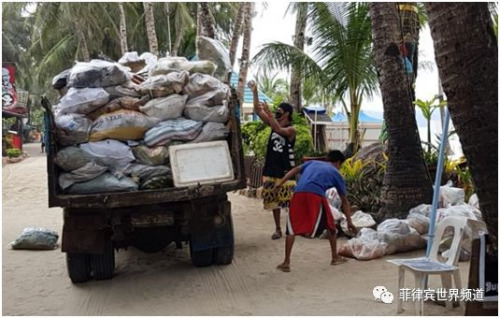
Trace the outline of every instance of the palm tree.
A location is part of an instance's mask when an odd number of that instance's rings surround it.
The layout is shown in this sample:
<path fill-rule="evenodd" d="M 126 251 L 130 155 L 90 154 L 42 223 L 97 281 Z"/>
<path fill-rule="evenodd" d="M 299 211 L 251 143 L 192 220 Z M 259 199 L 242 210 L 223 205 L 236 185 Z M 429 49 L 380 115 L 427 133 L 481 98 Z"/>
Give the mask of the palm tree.
<path fill-rule="evenodd" d="M 150 52 L 155 55 L 159 55 L 158 47 L 158 43 L 156 33 L 155 22 L 153 8 L 153 4 L 149 2 L 144 2 L 143 4 L 144 8 L 145 20 L 147 32 L 147 35 L 149 43 Z"/>
<path fill-rule="evenodd" d="M 443 88 L 448 100 L 448 107 L 470 169 L 479 200 L 482 213 L 490 234 L 494 237 L 493 241 L 497 243 L 498 217 L 498 121 L 498 76 L 497 72 L 498 62 L 498 46 L 487 3 L 430 3 L 425 5 L 429 15 L 429 23 L 434 44 L 436 59 Z"/>
<path fill-rule="evenodd" d="M 253 10 L 254 6 L 253 2 L 249 2 L 244 4 L 246 5 L 244 17 L 244 26 L 243 45 L 239 75 L 238 85 L 237 90 L 238 97 L 241 101 L 243 98 L 244 88 L 246 81 L 249 64 L 250 52 L 250 48 L 252 29 L 252 20 L 254 11 Z"/>
<path fill-rule="evenodd" d="M 122 2 L 118 2 L 118 4 L 120 15 L 120 42 L 122 54 L 124 54 L 129 51 L 128 50 L 127 39 L 126 18 L 124 9 L 123 4 Z"/>
<path fill-rule="evenodd" d="M 257 73 L 256 79 L 258 86 L 259 90 L 269 97 L 274 100 L 277 99 L 285 100 L 288 94 L 289 88 L 288 82 L 284 79 L 278 77 L 280 73 L 269 74 L 268 70 L 264 70 L 264 71 Z"/>
<path fill-rule="evenodd" d="M 234 29 L 231 40 L 230 44 L 229 55 L 231 66 L 233 68 L 234 64 L 236 56 L 236 52 L 239 42 L 239 40 L 243 23 L 243 19 L 246 6 L 245 7 L 245 3 L 240 3 L 238 9 L 237 17 L 235 21 Z"/>
<path fill-rule="evenodd" d="M 308 23 L 313 37 L 313 56 L 310 56 L 296 47 L 280 42 L 274 42 L 265 44 L 262 50 L 254 57 L 254 61 L 262 66 L 272 69 L 290 70 L 294 66 L 300 69 L 303 78 L 315 78 L 317 83 L 321 85 L 317 89 L 322 89 L 337 100 L 349 99 L 349 105 L 350 141 L 357 144 L 356 132 L 358 125 L 358 116 L 364 97 L 371 97 L 377 87 L 377 78 L 372 55 L 371 28 L 367 5 L 362 3 L 309 3 Z"/>
<path fill-rule="evenodd" d="M 308 3 L 293 3 L 293 9 L 296 13 L 296 21 L 294 41 L 294 46 L 298 49 L 302 51 L 304 50 L 305 36 L 306 27 L 307 23 Z M 293 106 L 297 112 L 301 112 L 302 107 L 301 92 L 302 75 L 300 67 L 292 67 L 291 77 L 290 82 L 290 101 Z"/>
<path fill-rule="evenodd" d="M 199 10 L 200 10 L 198 18 L 199 18 L 199 23 L 201 23 L 202 30 L 202 34 L 207 37 L 214 39 L 215 37 L 215 23 L 214 18 L 209 7 L 209 3 L 205 2 L 200 2 L 199 5 Z"/>
<path fill-rule="evenodd" d="M 175 40 L 172 49 L 171 56 L 177 56 L 180 47 L 185 34 L 188 33 L 189 29 L 192 29 L 194 25 L 194 18 L 192 17 L 188 3 L 177 2 L 170 4 L 174 6 L 172 11 L 174 14 L 173 22 L 175 31 Z"/>
<path fill-rule="evenodd" d="M 372 3 L 370 7 L 375 61 L 379 74 L 380 87 L 382 94 L 384 110 L 384 118 L 387 126 L 388 142 L 388 160 L 381 193 L 382 208 L 380 210 L 381 217 L 405 217 L 411 208 L 423 203 L 430 203 L 432 199 L 432 184 L 424 160 L 415 115 L 415 108 L 412 103 L 413 99 L 409 87 L 403 60 L 398 48 L 398 44 L 401 37 L 398 10 L 394 3 Z"/>

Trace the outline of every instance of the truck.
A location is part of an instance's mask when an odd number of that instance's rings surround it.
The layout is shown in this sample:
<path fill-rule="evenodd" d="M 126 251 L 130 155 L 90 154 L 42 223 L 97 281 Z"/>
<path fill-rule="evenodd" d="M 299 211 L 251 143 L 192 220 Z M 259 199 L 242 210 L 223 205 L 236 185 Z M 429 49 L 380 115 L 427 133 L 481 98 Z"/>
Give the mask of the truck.
<path fill-rule="evenodd" d="M 121 192 L 90 194 L 65 194 L 59 186 L 57 180 L 62 170 L 53 162 L 59 149 L 57 141 L 57 133 L 51 105 L 47 98 L 42 97 L 42 105 L 45 110 L 45 126 L 47 158 L 48 204 L 50 208 L 60 206 L 63 210 L 63 223 L 61 249 L 66 255 L 67 271 L 72 283 L 81 283 L 92 279 L 99 280 L 112 279 L 115 268 L 115 251 L 132 246 L 145 252 L 152 253 L 158 252 L 170 244 L 175 244 L 177 248 L 189 247 L 192 264 L 197 267 L 209 266 L 213 264 L 226 265 L 231 263 L 234 255 L 234 237 L 230 203 L 226 194 L 246 187 L 240 125 L 236 112 L 238 101 L 235 90 L 231 88 L 231 97 L 229 101 L 230 116 L 228 126 L 230 130 L 227 140 L 234 177 L 231 181 L 218 181 L 190 186 L 128 192 Z"/>

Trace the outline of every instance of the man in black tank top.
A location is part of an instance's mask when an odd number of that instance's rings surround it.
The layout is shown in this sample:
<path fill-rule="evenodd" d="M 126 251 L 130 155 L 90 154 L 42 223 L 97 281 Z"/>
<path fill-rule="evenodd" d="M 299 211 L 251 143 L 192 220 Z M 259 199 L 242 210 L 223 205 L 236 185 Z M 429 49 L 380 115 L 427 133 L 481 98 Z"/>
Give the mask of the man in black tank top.
<path fill-rule="evenodd" d="M 262 121 L 271 127 L 272 131 L 268 141 L 266 157 L 263 174 L 265 178 L 263 186 L 262 194 L 264 201 L 264 209 L 273 211 L 275 226 L 275 231 L 271 239 L 279 239 L 282 235 L 280 224 L 280 220 L 281 208 L 287 208 L 293 193 L 295 181 L 291 180 L 286 182 L 280 189 L 278 193 L 274 191 L 275 185 L 290 170 L 295 166 L 294 148 L 296 132 L 292 124 L 293 107 L 287 103 L 281 103 L 276 112 L 272 114 L 266 102 L 259 102 L 258 97 L 257 86 L 255 82 L 251 80 L 248 84 L 253 93 L 254 113 L 258 115 Z"/>

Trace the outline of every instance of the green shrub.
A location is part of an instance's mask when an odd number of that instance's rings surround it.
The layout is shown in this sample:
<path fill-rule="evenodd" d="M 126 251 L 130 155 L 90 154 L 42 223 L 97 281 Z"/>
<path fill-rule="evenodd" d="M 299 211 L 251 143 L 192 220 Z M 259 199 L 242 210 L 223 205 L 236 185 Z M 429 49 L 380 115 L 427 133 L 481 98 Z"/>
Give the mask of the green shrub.
<path fill-rule="evenodd" d="M 9 158 L 18 157 L 22 154 L 22 151 L 20 149 L 16 148 L 11 148 L 6 150 L 7 155 Z"/>

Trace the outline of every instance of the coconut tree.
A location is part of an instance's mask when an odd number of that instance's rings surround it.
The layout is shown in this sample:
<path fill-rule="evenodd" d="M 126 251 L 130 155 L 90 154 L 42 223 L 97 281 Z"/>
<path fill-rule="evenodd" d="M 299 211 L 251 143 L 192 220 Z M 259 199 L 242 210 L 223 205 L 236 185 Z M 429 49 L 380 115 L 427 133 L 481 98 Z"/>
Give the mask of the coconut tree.
<path fill-rule="evenodd" d="M 236 52 L 239 42 L 239 40 L 243 24 L 243 20 L 246 6 L 243 2 L 239 4 L 237 16 L 235 21 L 234 30 L 231 39 L 229 51 L 229 55 L 231 66 L 233 68 L 234 64 L 236 56 Z"/>
<path fill-rule="evenodd" d="M 237 90 L 238 98 L 243 99 L 244 88 L 246 81 L 249 64 L 250 51 L 250 47 L 252 31 L 252 21 L 254 10 L 253 11 L 254 5 L 251 1 L 247 3 L 245 3 L 244 24 L 243 44 L 240 67 L 238 83 Z"/>
<path fill-rule="evenodd" d="M 487 3 L 430 3 L 426 5 L 429 16 L 429 23 L 434 44 L 436 60 L 443 89 L 448 100 L 448 107 L 470 169 L 479 200 L 481 210 L 489 231 L 493 236 L 496 243 L 498 224 L 498 129 L 498 46 Z"/>
<path fill-rule="evenodd" d="M 258 86 L 259 90 L 265 94 L 272 99 L 280 98 L 284 100 L 287 97 L 289 89 L 289 83 L 284 79 L 279 77 L 279 73 L 269 74 L 268 70 L 260 70 L 257 74 L 256 79 Z"/>
<path fill-rule="evenodd" d="M 122 1 L 117 3 L 118 4 L 120 15 L 120 42 L 122 54 L 124 54 L 129 51 L 128 50 L 127 38 L 126 19 L 125 12 Z"/>
<path fill-rule="evenodd" d="M 388 139 L 388 160 L 381 193 L 382 206 L 380 211 L 381 217 L 404 217 L 411 208 L 423 203 L 430 203 L 432 199 L 432 183 L 424 161 L 415 115 L 415 108 L 412 103 L 413 99 L 410 89 L 403 59 L 398 46 L 401 37 L 400 22 L 398 14 L 398 9 L 394 3 L 377 3 L 371 3 L 370 14 L 372 23 L 373 45 L 376 66 L 379 73 L 380 88 L 382 95 L 384 110 L 384 118 L 386 123 Z"/>
<path fill-rule="evenodd" d="M 214 39 L 215 37 L 215 23 L 214 18 L 209 7 L 209 3 L 205 2 L 200 2 L 199 4 L 199 8 L 200 12 L 198 17 L 201 24 L 202 30 L 202 34 L 207 37 Z"/>
<path fill-rule="evenodd" d="M 143 2 L 145 18 L 146 27 L 149 44 L 150 52 L 155 55 L 158 55 L 159 51 L 158 50 L 158 43 L 156 33 L 155 22 L 153 8 L 153 4 L 149 2 Z"/>
<path fill-rule="evenodd" d="M 296 20 L 294 40 L 294 46 L 298 49 L 302 51 L 304 50 L 305 34 L 307 23 L 308 3 L 304 2 L 305 3 L 294 3 L 292 6 L 293 11 L 296 13 Z M 292 67 L 290 82 L 290 101 L 293 106 L 297 112 L 300 112 L 302 107 L 301 94 L 302 73 L 300 67 Z"/>

